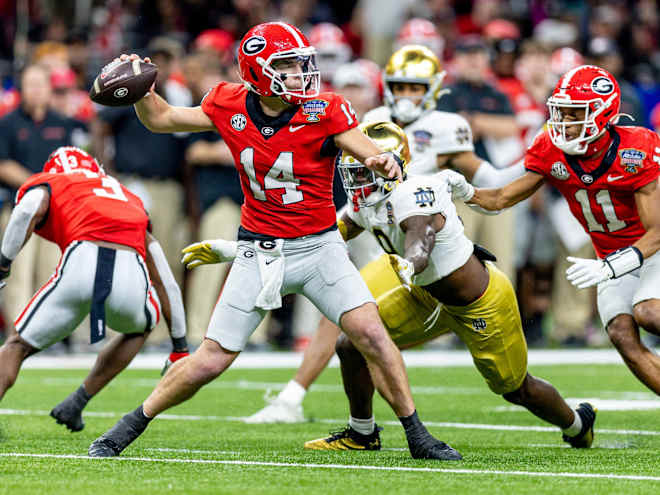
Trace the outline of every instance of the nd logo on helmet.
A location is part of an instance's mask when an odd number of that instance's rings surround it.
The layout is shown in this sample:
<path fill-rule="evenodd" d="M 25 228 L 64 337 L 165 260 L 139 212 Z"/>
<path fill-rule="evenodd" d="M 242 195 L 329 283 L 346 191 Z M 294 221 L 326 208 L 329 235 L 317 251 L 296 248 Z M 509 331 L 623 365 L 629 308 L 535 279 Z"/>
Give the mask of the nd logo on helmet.
<path fill-rule="evenodd" d="M 245 41 L 242 46 L 242 50 L 246 55 L 250 56 L 255 55 L 265 49 L 267 43 L 265 39 L 261 36 L 252 36 Z"/>

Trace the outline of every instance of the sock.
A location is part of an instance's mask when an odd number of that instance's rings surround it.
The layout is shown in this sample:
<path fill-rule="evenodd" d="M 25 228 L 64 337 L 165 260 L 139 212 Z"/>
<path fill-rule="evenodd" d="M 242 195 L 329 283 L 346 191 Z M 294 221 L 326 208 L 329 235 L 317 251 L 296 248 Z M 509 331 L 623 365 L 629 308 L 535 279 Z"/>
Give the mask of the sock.
<path fill-rule="evenodd" d="M 133 428 L 139 432 L 144 431 L 148 425 L 152 418 L 146 416 L 143 410 L 143 405 L 140 405 L 137 409 L 132 412 L 125 415 L 123 419 L 125 419 Z"/>
<path fill-rule="evenodd" d="M 581 432 L 583 426 L 581 417 L 577 410 L 574 410 L 574 414 L 575 418 L 573 424 L 567 428 L 563 429 L 562 428 L 562 432 L 569 437 L 573 437 L 577 435 Z"/>
<path fill-rule="evenodd" d="M 306 389 L 294 380 L 290 380 L 287 384 L 285 388 L 279 393 L 278 398 L 285 402 L 289 404 L 296 405 L 301 405 L 306 393 Z"/>
<path fill-rule="evenodd" d="M 355 418 L 349 415 L 349 420 L 348 425 L 354 430 L 363 435 L 369 435 L 373 433 L 375 429 L 375 420 L 373 414 L 370 418 L 366 419 Z"/>
<path fill-rule="evenodd" d="M 416 410 L 409 416 L 403 417 L 399 417 L 400 422 L 401 422 L 405 432 L 409 446 L 412 452 L 414 447 L 422 447 L 428 444 L 432 444 L 436 442 L 435 438 L 430 434 L 419 418 Z"/>

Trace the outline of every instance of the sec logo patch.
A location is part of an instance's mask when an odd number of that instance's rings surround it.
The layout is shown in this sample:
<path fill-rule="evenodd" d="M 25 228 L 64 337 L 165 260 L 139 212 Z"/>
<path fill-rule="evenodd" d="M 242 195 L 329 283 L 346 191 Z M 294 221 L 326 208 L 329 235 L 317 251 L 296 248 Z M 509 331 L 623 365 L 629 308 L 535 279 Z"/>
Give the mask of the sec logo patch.
<path fill-rule="evenodd" d="M 230 122 L 232 127 L 233 128 L 238 131 L 242 131 L 246 126 L 247 122 L 245 115 L 238 113 L 240 114 L 234 114 L 231 118 Z"/>

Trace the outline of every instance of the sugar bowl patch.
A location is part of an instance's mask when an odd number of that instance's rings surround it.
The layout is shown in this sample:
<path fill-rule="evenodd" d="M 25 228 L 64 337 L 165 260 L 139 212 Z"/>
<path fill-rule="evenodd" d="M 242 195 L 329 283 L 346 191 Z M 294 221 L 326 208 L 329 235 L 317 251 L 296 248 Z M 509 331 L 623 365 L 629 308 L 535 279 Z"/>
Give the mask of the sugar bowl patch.
<path fill-rule="evenodd" d="M 325 115 L 325 109 L 328 107 L 329 103 L 328 101 L 320 99 L 311 99 L 313 100 L 305 101 L 302 105 L 302 114 L 307 116 L 307 122 L 319 122 L 319 115 Z"/>
<path fill-rule="evenodd" d="M 640 150 L 632 148 L 626 148 L 619 151 L 620 160 L 625 172 L 632 174 L 636 174 L 643 166 L 643 162 L 646 156 L 646 153 Z"/>

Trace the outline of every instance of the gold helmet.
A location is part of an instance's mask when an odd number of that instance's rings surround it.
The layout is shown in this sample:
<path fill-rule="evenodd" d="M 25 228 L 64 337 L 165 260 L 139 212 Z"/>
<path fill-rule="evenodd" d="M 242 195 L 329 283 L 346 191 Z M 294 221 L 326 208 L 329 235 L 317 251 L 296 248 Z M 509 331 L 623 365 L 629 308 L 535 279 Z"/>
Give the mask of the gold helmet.
<path fill-rule="evenodd" d="M 406 45 L 393 53 L 386 66 L 384 74 L 384 95 L 385 103 L 391 111 L 392 117 L 400 122 L 408 123 L 417 119 L 426 111 L 435 110 L 437 99 L 446 91 L 441 91 L 443 80 L 446 74 L 439 60 L 431 50 L 421 45 Z M 427 90 L 420 102 L 416 104 L 408 98 L 402 97 L 395 97 L 391 86 L 396 83 L 405 83 L 422 84 L 426 86 Z"/>
<path fill-rule="evenodd" d="M 366 207 L 375 205 L 390 195 L 397 183 L 397 179 L 391 179 L 384 177 L 369 169 L 354 157 L 342 150 L 338 155 L 336 163 L 341 176 L 344 189 L 348 197 L 352 202 L 356 211 L 361 207 Z M 407 136 L 401 128 L 392 122 L 372 122 L 360 124 L 359 129 L 373 141 L 385 152 L 391 152 L 402 169 L 402 174 L 405 179 L 409 162 L 411 158 Z"/>

